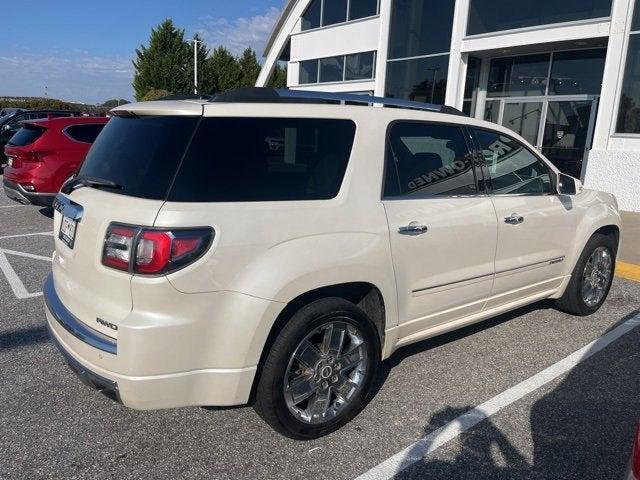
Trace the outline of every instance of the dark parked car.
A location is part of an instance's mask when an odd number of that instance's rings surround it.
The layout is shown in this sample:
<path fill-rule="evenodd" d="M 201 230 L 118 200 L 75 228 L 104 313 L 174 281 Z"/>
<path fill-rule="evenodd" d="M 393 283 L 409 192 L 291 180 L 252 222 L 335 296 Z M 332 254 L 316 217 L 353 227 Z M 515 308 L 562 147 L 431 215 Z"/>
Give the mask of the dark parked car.
<path fill-rule="evenodd" d="M 47 109 L 49 110 L 37 110 L 17 111 L 6 116 L 0 117 L 0 172 L 6 162 L 6 158 L 4 154 L 4 147 L 10 139 L 21 127 L 20 122 L 27 120 L 42 119 L 58 117 L 72 117 L 80 116 L 81 112 L 62 110 Z"/>
<path fill-rule="evenodd" d="M 73 175 L 84 159 L 90 147 L 109 119 L 105 117 L 75 117 L 73 118 L 58 118 L 22 122 L 22 127 L 9 141 L 5 148 L 5 153 L 8 159 L 4 174 L 3 184 L 6 195 L 19 203 L 43 206 L 50 206 L 55 196 L 65 181 Z"/>

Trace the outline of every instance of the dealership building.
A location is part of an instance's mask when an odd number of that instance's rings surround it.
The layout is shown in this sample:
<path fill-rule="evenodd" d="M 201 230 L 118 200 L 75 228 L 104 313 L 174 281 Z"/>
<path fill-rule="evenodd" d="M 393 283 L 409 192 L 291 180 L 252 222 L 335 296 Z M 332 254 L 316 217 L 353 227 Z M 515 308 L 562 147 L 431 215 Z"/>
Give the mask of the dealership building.
<path fill-rule="evenodd" d="M 634 0 L 289 0 L 267 44 L 263 69 L 258 80 L 258 86 L 266 85 L 277 62 L 288 62 L 288 88 L 297 89 L 362 93 L 450 105 L 470 115 L 506 126 L 526 138 L 562 170 L 583 180 L 587 186 L 615 193 L 622 210 L 640 211 L 640 3 L 634 12 Z"/>

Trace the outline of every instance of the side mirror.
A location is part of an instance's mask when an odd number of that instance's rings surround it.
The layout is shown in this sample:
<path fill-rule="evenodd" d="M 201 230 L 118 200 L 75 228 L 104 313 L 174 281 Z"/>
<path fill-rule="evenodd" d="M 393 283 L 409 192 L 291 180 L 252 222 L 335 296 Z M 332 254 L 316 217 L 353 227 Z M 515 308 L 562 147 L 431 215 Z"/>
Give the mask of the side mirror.
<path fill-rule="evenodd" d="M 557 179 L 557 193 L 561 195 L 575 195 L 579 193 L 582 189 L 582 183 L 577 179 L 568 175 L 560 173 Z"/>

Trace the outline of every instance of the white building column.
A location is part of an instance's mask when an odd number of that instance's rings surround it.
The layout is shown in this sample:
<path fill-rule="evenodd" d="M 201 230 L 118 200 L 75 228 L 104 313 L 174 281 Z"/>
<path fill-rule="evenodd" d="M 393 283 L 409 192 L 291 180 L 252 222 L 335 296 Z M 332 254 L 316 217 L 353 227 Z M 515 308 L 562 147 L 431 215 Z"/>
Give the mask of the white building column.
<path fill-rule="evenodd" d="M 461 52 L 462 44 L 462 40 L 466 34 L 467 22 L 469 7 L 469 0 L 456 0 L 453 20 L 447 84 L 445 100 L 445 104 L 461 110 L 463 105 L 465 83 L 466 79 L 468 55 Z"/>
<path fill-rule="evenodd" d="M 388 48 L 391 16 L 391 6 L 392 0 L 380 0 L 379 25 L 379 39 L 376 58 L 375 85 L 374 95 L 384 97 L 385 95 Z"/>

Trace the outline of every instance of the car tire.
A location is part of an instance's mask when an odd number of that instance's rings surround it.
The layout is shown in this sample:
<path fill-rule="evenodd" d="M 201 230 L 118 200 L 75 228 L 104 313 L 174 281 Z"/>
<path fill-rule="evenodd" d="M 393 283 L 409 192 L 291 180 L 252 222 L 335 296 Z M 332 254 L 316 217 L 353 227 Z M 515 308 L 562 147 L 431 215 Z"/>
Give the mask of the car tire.
<path fill-rule="evenodd" d="M 287 437 L 302 440 L 309 440 L 324 436 L 340 428 L 351 420 L 364 408 L 371 392 L 380 358 L 380 342 L 376 328 L 366 314 L 354 304 L 341 298 L 326 298 L 312 302 L 293 315 L 276 338 L 266 358 L 256 391 L 255 411 L 274 429 Z"/>
<path fill-rule="evenodd" d="M 614 274 L 617 249 L 617 245 L 612 236 L 596 233 L 588 241 L 577 262 L 563 296 L 556 301 L 557 308 L 569 314 L 580 316 L 586 316 L 594 313 L 602 306 L 608 295 Z M 594 273 L 595 267 L 601 262 L 605 264 Z M 590 297 L 587 292 L 599 292 Z"/>

